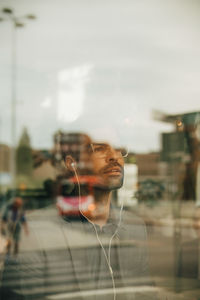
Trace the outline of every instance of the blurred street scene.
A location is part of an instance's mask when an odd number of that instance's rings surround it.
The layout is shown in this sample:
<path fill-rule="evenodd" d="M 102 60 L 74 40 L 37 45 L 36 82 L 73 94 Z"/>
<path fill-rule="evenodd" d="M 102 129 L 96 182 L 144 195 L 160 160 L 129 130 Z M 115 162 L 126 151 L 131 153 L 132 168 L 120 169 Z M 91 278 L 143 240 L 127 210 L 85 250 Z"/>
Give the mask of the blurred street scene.
<path fill-rule="evenodd" d="M 61 299 L 116 300 L 200 300 L 200 103 L 199 71 L 200 55 L 199 28 L 199 1 L 127 0 L 92 1 L 87 0 L 69 1 L 47 1 L 2 0 L 0 6 L 0 33 L 2 44 L 0 51 L 0 109 L 0 300 L 57 300 Z"/>

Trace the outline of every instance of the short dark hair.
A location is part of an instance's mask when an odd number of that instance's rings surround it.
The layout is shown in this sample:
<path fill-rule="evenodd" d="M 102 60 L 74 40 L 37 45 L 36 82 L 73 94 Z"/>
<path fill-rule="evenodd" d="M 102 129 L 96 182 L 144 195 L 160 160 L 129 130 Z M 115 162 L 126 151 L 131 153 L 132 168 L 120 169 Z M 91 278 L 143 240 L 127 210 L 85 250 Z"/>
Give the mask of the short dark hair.
<path fill-rule="evenodd" d="M 54 141 L 59 147 L 61 156 L 64 161 L 67 155 L 71 155 L 77 162 L 80 160 L 80 155 L 83 150 L 88 146 L 91 144 L 91 139 L 87 134 L 83 133 L 74 133 L 58 132 L 54 137 Z"/>

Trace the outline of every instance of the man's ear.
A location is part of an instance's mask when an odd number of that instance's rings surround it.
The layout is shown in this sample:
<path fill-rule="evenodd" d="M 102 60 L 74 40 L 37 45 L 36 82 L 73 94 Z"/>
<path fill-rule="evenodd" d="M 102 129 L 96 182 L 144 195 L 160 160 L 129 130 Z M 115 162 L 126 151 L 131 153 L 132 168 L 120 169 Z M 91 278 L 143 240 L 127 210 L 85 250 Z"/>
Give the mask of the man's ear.
<path fill-rule="evenodd" d="M 72 156 L 71 155 L 67 155 L 65 159 L 65 165 L 68 170 L 72 172 L 74 172 L 76 163 Z"/>

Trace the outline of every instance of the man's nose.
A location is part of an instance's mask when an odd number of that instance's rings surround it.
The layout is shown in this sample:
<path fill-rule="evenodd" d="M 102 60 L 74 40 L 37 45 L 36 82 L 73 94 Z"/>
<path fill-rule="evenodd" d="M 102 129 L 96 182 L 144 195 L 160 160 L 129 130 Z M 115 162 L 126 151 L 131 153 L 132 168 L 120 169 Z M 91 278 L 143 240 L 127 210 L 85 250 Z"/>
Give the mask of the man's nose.
<path fill-rule="evenodd" d="M 107 151 L 107 160 L 110 161 L 115 161 L 119 159 L 119 156 L 116 150 L 110 147 Z"/>

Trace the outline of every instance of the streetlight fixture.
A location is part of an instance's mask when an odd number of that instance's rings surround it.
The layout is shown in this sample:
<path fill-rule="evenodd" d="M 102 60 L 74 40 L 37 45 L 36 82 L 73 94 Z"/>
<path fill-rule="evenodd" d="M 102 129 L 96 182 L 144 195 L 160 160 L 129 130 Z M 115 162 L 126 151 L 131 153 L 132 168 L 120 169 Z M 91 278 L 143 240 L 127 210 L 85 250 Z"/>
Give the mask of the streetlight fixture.
<path fill-rule="evenodd" d="M 17 70 L 16 61 L 16 29 L 24 27 L 26 24 L 27 20 L 35 20 L 36 16 L 32 14 L 28 14 L 23 16 L 17 16 L 11 8 L 6 7 L 2 9 L 2 13 L 7 17 L 4 18 L 0 17 L 0 21 L 7 21 L 11 22 L 12 26 L 12 32 L 11 43 L 12 41 L 11 50 L 12 50 L 11 57 L 11 145 L 11 153 L 10 166 L 11 176 L 12 188 L 16 187 L 15 186 L 16 170 L 15 152 L 16 142 L 16 101 L 17 103 L 16 94 L 16 68 Z"/>

